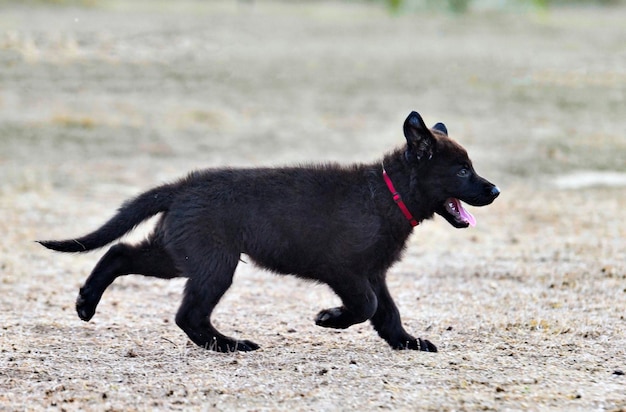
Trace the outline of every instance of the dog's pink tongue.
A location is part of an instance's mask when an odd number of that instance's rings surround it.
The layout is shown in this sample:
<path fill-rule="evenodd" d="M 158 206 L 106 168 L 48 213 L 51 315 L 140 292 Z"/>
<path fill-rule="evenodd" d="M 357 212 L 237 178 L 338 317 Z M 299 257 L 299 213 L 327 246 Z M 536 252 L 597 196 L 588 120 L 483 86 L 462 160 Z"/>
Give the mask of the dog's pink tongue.
<path fill-rule="evenodd" d="M 456 205 L 459 213 L 461 217 L 464 221 L 468 222 L 470 226 L 475 227 L 476 225 L 476 220 L 474 216 L 464 208 L 461 202 L 457 200 Z"/>

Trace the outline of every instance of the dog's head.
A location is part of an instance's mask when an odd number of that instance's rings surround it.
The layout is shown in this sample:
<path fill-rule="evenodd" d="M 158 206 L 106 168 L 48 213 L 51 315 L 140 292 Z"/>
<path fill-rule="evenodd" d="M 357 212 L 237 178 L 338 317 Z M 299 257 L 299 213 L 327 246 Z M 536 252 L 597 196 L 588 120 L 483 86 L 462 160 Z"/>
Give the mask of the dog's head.
<path fill-rule="evenodd" d="M 417 177 L 420 190 L 427 191 L 425 198 L 430 199 L 429 209 L 442 216 L 452 225 L 458 228 L 464 228 L 475 224 L 475 219 L 463 206 L 461 202 L 467 203 L 473 206 L 484 206 L 493 202 L 500 192 L 496 186 L 480 176 L 476 173 L 465 149 L 456 142 L 448 137 L 447 127 L 442 123 L 438 123 L 430 130 L 418 113 L 412 112 L 404 122 L 404 133 L 407 140 L 407 147 L 406 156 L 411 165 L 419 170 Z"/>

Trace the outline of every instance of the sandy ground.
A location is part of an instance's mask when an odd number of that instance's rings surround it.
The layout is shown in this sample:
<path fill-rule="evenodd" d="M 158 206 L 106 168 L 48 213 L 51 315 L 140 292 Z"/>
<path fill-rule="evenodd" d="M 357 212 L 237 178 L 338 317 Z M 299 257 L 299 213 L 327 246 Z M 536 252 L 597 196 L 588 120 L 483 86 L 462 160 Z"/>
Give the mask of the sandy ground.
<path fill-rule="evenodd" d="M 428 13 L 390 17 L 385 10 L 354 4 L 315 3 L 296 6 L 259 2 L 99 2 L 92 8 L 0 6 L 0 410 L 626 410 L 626 115 L 626 9 L 565 9 L 540 15 L 520 13 L 483 13 L 459 17 Z M 269 274 L 241 263 L 232 287 L 213 317 L 223 332 L 258 342 L 263 348 L 253 353 L 217 354 L 192 346 L 173 321 L 183 286 L 182 280 L 166 281 L 129 276 L 116 282 L 106 293 L 92 322 L 80 322 L 73 309 L 76 291 L 102 252 L 70 256 L 52 253 L 34 244 L 33 239 L 73 237 L 99 226 L 128 196 L 199 167 L 275 165 L 325 161 L 371 161 L 402 142 L 401 122 L 410 110 L 419 110 L 428 123 L 445 122 L 453 136 L 467 147 L 479 172 L 500 186 L 504 194 L 490 207 L 472 210 L 479 221 L 476 229 L 456 230 L 441 219 L 426 222 L 415 231 L 404 260 L 389 271 L 389 284 L 408 330 L 439 345 L 438 354 L 391 351 L 367 323 L 338 332 L 317 328 L 312 321 L 318 310 L 339 303 L 326 287 Z"/>

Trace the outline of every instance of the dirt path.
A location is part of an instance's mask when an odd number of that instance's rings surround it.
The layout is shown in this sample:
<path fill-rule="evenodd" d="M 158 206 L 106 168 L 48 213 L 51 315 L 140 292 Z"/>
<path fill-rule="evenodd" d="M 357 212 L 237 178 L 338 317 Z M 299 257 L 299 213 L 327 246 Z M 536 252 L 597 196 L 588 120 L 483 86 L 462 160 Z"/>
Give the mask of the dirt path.
<path fill-rule="evenodd" d="M 95 8 L 0 7 L 0 410 L 376 410 L 626 410 L 626 222 L 624 218 L 626 158 L 626 31 L 626 9 L 568 9 L 542 16 L 500 13 L 452 17 L 430 13 L 393 17 L 373 7 L 318 3 L 293 7 L 274 3 L 186 2 L 99 2 Z M 43 251 L 32 240 L 77 235 L 98 226 L 127 197 L 195 168 L 228 165 L 274 165 L 331 160 L 345 163 L 373 159 L 402 142 L 401 122 L 410 110 L 418 110 L 430 124 L 441 120 L 469 150 L 480 173 L 499 184 L 504 193 L 491 207 L 473 210 L 479 227 L 460 231 L 438 218 L 417 228 L 404 260 L 389 272 L 389 285 L 400 307 L 407 329 L 438 344 L 440 354 L 391 352 L 366 323 L 337 333 L 316 327 L 311 319 L 318 310 L 338 302 L 326 288 L 268 274 L 241 263 L 235 282 L 213 318 L 224 332 L 259 342 L 263 349 L 249 354 L 215 354 L 191 346 L 173 321 L 184 283 L 131 277 L 118 280 L 107 292 L 92 323 L 80 322 L 72 308 L 77 289 L 100 255 L 64 256 Z"/>

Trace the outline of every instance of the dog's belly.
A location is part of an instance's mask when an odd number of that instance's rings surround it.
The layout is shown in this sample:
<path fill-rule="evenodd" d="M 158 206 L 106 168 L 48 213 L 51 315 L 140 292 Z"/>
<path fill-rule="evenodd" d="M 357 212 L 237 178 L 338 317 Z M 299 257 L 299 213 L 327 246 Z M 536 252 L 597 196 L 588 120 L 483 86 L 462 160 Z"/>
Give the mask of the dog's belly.
<path fill-rule="evenodd" d="M 348 272 L 366 275 L 388 264 L 375 257 L 377 246 L 375 237 L 368 236 L 364 237 L 355 236 L 353 231 L 351 236 L 345 236 L 337 235 L 332 238 L 311 235 L 297 238 L 288 238 L 276 239 L 272 242 L 251 244 L 243 251 L 255 264 L 280 274 L 289 274 L 324 282 L 329 278 L 339 276 L 343 273 Z"/>

